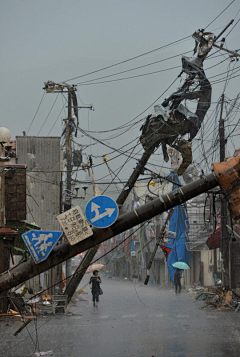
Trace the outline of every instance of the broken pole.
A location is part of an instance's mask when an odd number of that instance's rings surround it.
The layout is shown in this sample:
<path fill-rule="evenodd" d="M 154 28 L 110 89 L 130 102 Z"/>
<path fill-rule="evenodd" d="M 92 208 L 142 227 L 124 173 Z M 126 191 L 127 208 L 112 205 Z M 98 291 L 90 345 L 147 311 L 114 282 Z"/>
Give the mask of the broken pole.
<path fill-rule="evenodd" d="M 103 242 L 135 226 L 147 221 L 155 216 L 167 211 L 172 208 L 185 202 L 219 185 L 219 182 L 214 172 L 202 178 L 159 197 L 152 201 L 128 213 L 121 215 L 112 226 L 104 229 L 93 229 L 93 235 L 90 237 L 74 245 L 67 243 L 61 244 L 54 248 L 47 260 L 39 264 L 35 264 L 32 259 L 22 263 L 11 270 L 3 273 L 0 277 L 0 293 L 5 291 L 53 267 L 62 262 Z"/>
<path fill-rule="evenodd" d="M 99 248 L 99 244 L 89 250 L 85 255 L 85 256 L 80 264 L 77 268 L 74 274 L 68 284 L 64 293 L 64 295 L 68 295 L 67 303 L 71 302 L 72 297 L 77 289 L 82 279 L 85 274 L 87 269 L 93 260 Z M 144 151 L 142 156 L 133 172 L 128 181 L 124 187 L 116 201 L 120 208 L 124 203 L 130 192 L 134 186 L 138 178 L 143 172 L 144 168 L 153 152 L 154 152 L 155 148 L 153 145 L 150 149 Z"/>
<path fill-rule="evenodd" d="M 171 209 L 168 213 L 168 215 L 162 227 L 159 237 L 157 237 L 155 246 L 153 251 L 149 262 L 147 268 L 147 274 L 146 278 L 144 282 L 145 285 L 147 285 L 150 277 L 150 270 L 152 266 L 153 261 L 157 252 L 157 250 L 159 246 L 161 241 L 164 237 L 165 231 L 168 224 L 170 220 L 173 213 L 173 209 Z"/>

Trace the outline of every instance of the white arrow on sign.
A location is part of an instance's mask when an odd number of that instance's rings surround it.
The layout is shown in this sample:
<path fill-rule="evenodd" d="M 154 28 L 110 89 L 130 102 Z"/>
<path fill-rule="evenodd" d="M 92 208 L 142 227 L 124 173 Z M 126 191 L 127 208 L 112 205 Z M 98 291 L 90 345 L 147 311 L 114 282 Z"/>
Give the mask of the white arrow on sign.
<path fill-rule="evenodd" d="M 91 212 L 95 211 L 95 217 L 92 219 L 91 220 L 92 223 L 95 222 L 100 219 L 106 216 L 112 217 L 111 216 L 115 210 L 115 208 L 105 208 L 105 212 L 104 212 L 101 214 L 99 214 L 99 210 L 100 206 L 96 204 L 93 202 L 92 201 L 91 208 Z"/>

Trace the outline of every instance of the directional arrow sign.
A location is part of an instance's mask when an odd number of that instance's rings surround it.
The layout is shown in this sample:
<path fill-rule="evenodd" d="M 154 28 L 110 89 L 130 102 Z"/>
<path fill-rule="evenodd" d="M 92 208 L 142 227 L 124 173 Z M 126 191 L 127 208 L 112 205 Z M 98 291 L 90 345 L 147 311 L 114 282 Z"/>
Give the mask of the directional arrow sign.
<path fill-rule="evenodd" d="M 58 240 L 61 236 L 63 232 L 61 231 L 49 231 L 35 230 L 31 230 L 23 234 L 22 233 L 22 238 L 32 257 L 35 263 L 37 264 L 47 259 L 47 258 Z"/>
<path fill-rule="evenodd" d="M 98 228 L 105 228 L 110 226 L 116 221 L 119 212 L 118 207 L 115 201 L 111 198 L 107 196 L 95 196 L 94 198 L 89 201 L 86 207 L 86 212 L 85 210 L 87 221 L 88 219 L 89 223 Z"/>

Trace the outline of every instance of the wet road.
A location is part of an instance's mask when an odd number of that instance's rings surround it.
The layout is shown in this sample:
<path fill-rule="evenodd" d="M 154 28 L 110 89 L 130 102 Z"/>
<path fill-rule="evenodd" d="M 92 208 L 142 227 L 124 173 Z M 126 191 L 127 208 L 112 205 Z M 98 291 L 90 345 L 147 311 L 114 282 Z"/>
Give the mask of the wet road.
<path fill-rule="evenodd" d="M 93 308 L 90 294 L 81 296 L 87 301 L 79 301 L 76 306 L 70 308 L 71 316 L 60 316 L 60 315 L 41 317 L 38 322 L 38 335 L 40 351 L 46 351 L 53 350 L 55 357 L 77 357 L 81 356 L 96 357 L 120 357 L 125 356 L 148 357 L 168 356 L 189 357 L 212 357 L 239 356 L 240 344 L 240 313 L 201 310 L 202 302 L 195 302 L 188 293 L 183 292 L 180 296 L 176 297 L 173 290 L 142 286 L 137 284 L 135 288 L 132 283 L 103 279 L 102 287 L 104 292 L 98 308 Z M 18 357 L 33 356 L 36 338 L 34 324 L 29 325 L 28 330 L 24 329 L 16 338 L 12 334 L 21 326 L 21 322 L 5 322 L 0 322 L 0 343 L 1 347 L 0 356 L 11 356 Z M 32 341 L 28 334 L 32 332 Z"/>

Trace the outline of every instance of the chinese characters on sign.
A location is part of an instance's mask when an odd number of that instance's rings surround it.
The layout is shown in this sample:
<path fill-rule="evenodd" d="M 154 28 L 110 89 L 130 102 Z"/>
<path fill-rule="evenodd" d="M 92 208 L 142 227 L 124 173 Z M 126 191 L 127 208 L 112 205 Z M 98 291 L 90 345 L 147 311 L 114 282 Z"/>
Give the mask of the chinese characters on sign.
<path fill-rule="evenodd" d="M 73 245 L 87 238 L 93 234 L 93 232 L 91 228 L 79 206 L 75 206 L 69 210 L 57 216 L 58 221 L 64 232 L 70 244 Z"/>

